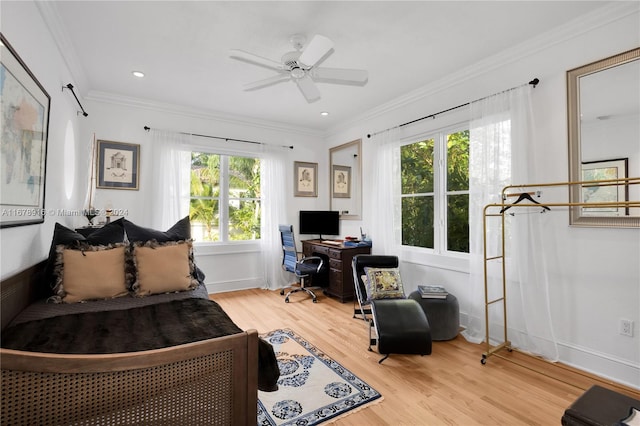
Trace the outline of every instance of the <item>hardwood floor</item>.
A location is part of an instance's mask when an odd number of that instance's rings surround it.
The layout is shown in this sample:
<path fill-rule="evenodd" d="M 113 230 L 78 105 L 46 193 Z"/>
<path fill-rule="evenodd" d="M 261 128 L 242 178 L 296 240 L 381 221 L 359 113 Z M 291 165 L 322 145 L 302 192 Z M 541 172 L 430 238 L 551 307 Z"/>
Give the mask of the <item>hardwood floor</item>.
<path fill-rule="evenodd" d="M 291 302 L 286 304 L 278 291 L 254 289 L 211 295 L 225 310 L 240 328 L 247 329 L 252 328 L 264 333 L 279 328 L 289 328 L 308 340 L 381 393 L 383 400 L 335 421 L 339 425 L 559 425 L 564 410 L 588 388 L 593 384 L 614 389 L 640 399 L 640 392 L 598 378 L 565 366 L 552 364 L 518 352 L 502 351 L 488 359 L 486 366 L 479 363 L 486 346 L 471 344 L 459 335 L 455 340 L 433 343 L 432 355 L 426 356 L 392 354 L 383 364 L 378 364 L 379 353 L 367 351 L 367 329 L 364 321 L 352 318 L 353 307 L 351 303 L 342 304 L 318 292 L 318 303 L 314 304 L 309 297 L 300 293 L 291 296 Z"/>

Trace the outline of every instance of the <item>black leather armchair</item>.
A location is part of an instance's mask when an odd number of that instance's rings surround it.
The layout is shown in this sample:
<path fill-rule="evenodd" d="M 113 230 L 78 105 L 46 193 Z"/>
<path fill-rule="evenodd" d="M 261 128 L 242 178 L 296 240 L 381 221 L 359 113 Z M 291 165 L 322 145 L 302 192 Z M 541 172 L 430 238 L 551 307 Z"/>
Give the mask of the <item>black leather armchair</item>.
<path fill-rule="evenodd" d="M 372 350 L 371 345 L 377 345 L 378 352 L 384 356 L 378 363 L 382 363 L 391 353 L 429 355 L 432 351 L 432 341 L 430 328 L 426 315 L 418 303 L 412 299 L 384 299 L 368 300 L 365 285 L 361 278 L 365 273 L 365 267 L 386 268 L 393 268 L 398 267 L 398 258 L 394 256 L 372 255 L 355 255 L 352 264 L 354 284 L 359 307 L 359 313 L 365 321 L 369 322 L 369 350 Z"/>

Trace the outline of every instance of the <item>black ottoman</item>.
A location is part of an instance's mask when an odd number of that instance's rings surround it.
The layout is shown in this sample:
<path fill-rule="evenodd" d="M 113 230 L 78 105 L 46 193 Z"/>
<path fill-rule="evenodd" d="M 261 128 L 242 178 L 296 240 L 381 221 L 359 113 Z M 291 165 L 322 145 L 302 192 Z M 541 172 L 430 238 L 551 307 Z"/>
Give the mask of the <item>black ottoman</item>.
<path fill-rule="evenodd" d="M 449 340 L 453 339 L 458 335 L 459 329 L 459 304 L 457 298 L 449 292 L 446 299 L 430 298 L 422 298 L 418 290 L 409 294 L 409 298 L 415 300 L 422 308 L 427 317 L 430 327 L 432 340 L 437 341 Z"/>
<path fill-rule="evenodd" d="M 376 319 L 375 323 L 377 335 L 378 352 L 383 355 L 396 354 L 411 354 L 430 355 L 432 350 L 432 342 L 429 323 L 423 311 L 417 303 L 409 299 L 378 299 L 371 302 L 372 313 Z"/>
<path fill-rule="evenodd" d="M 590 388 L 573 403 L 570 407 L 566 409 L 561 419 L 561 424 L 565 426 L 593 426 L 618 425 L 631 414 L 631 409 L 640 410 L 640 401 L 630 397 L 602 387 L 595 385 Z"/>

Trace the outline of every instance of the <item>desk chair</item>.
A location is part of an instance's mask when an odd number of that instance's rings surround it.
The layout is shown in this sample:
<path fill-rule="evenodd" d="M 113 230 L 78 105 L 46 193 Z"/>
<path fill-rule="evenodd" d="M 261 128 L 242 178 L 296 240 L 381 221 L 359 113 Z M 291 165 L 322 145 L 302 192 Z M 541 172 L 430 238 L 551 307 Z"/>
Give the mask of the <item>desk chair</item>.
<path fill-rule="evenodd" d="M 290 225 L 279 225 L 279 230 L 281 234 L 281 238 L 283 253 L 283 258 L 282 265 L 283 269 L 294 274 L 298 280 L 295 284 L 282 289 L 280 294 L 284 295 L 286 290 L 289 290 L 285 297 L 285 302 L 289 304 L 289 298 L 291 294 L 302 291 L 308 294 L 312 297 L 313 303 L 317 303 L 316 296 L 311 289 L 305 286 L 305 279 L 315 274 L 322 272 L 324 263 L 321 257 L 313 256 L 301 257 L 301 253 L 297 252 L 294 238 L 293 227 Z"/>
<path fill-rule="evenodd" d="M 427 317 L 418 303 L 414 299 L 398 298 L 369 299 L 362 276 L 366 274 L 365 267 L 380 268 L 398 268 L 398 260 L 397 256 L 371 255 L 360 254 L 355 256 L 352 261 L 353 278 L 360 314 L 364 320 L 368 322 L 369 336 L 369 351 L 373 351 L 371 345 L 377 345 L 378 352 L 384 357 L 378 361 L 382 363 L 392 353 L 429 355 L 432 351 L 432 341 L 431 332 Z M 370 319 L 366 316 L 370 314 Z"/>

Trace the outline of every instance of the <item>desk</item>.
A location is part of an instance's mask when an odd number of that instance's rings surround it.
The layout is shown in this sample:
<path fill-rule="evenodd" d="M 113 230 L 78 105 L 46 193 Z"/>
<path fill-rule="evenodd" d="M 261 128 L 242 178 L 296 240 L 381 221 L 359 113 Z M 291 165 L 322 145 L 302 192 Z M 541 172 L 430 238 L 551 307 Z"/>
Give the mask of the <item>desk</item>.
<path fill-rule="evenodd" d="M 341 245 L 323 244 L 321 240 L 303 240 L 302 243 L 304 256 L 320 256 L 329 266 L 328 273 L 317 275 L 312 278 L 312 285 L 325 287 L 324 292 L 330 296 L 335 297 L 343 303 L 354 299 L 354 288 L 352 272 L 352 260 L 355 255 L 360 254 L 370 254 L 372 247 L 345 247 Z"/>

